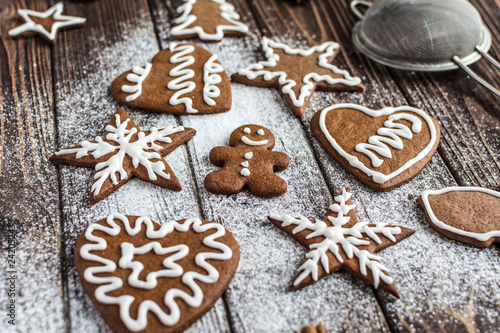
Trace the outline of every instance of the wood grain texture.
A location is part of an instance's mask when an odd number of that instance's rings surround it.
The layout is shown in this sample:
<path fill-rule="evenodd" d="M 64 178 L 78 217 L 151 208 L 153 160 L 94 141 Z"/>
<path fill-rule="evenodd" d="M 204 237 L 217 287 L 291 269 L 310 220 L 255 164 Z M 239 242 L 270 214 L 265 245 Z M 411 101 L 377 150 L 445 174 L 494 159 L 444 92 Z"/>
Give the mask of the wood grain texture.
<path fill-rule="evenodd" d="M 219 221 L 234 234 L 240 244 L 241 254 L 240 266 L 225 296 L 230 316 L 233 332 L 297 332 L 310 322 L 322 322 L 329 331 L 343 331 L 352 329 L 358 331 L 389 331 L 386 322 L 373 294 L 368 286 L 343 273 L 336 274 L 300 291 L 293 291 L 291 286 L 298 268 L 302 263 L 306 250 L 266 220 L 267 214 L 292 210 L 311 216 L 322 216 L 331 202 L 331 197 L 299 121 L 276 90 L 251 87 L 239 84 L 232 84 L 233 103 L 232 110 L 225 114 L 195 117 L 181 116 L 181 124 L 198 129 L 198 134 L 188 145 L 204 217 Z M 273 199 L 263 199 L 253 196 L 246 191 L 230 196 L 212 194 L 205 189 L 203 183 L 206 175 L 217 168 L 210 163 L 208 158 L 210 150 L 216 146 L 227 146 L 231 132 L 243 124 L 258 124 L 270 129 L 276 137 L 275 151 L 283 152 L 292 157 L 288 169 L 277 174 L 288 182 L 288 191 L 284 196 Z M 233 1 L 244 22 L 250 26 L 251 34 L 245 38 L 227 38 L 217 44 L 195 42 L 216 54 L 228 73 L 232 73 L 259 57 L 259 34 L 246 1 Z M 168 44 L 168 26 L 162 18 L 173 13 L 180 1 L 165 2 L 152 0 L 156 25 L 164 49 Z"/>
<path fill-rule="evenodd" d="M 68 3 L 66 7 L 72 14 L 88 18 L 86 27 L 61 36 L 54 50 L 54 59 L 56 95 L 56 112 L 58 121 L 59 139 L 58 149 L 69 147 L 81 141 L 103 134 L 107 123 L 119 106 L 111 97 L 109 89 L 111 83 L 119 74 L 135 65 L 143 65 L 159 51 L 147 2 L 132 0 L 107 0 L 90 3 Z M 90 207 L 89 198 L 93 170 L 74 167 L 60 166 L 64 221 L 65 261 L 67 272 L 70 332 L 108 332 L 109 329 L 83 290 L 74 265 L 74 248 L 77 237 L 89 224 L 103 218 L 114 212 L 131 215 L 146 215 L 159 223 L 199 215 L 198 205 L 186 150 L 184 145 L 165 158 L 176 174 L 183 188 L 182 192 L 176 192 L 134 179 L 114 193 L 97 204 Z M 209 331 L 225 332 L 230 331 L 223 301 L 219 300 L 212 310 L 195 323 L 188 331 L 192 332 Z M 127 109 L 137 125 L 144 130 L 154 126 L 159 128 L 178 124 L 174 116 L 154 114 Z"/>
<path fill-rule="evenodd" d="M 315 111 L 337 102 L 353 102 L 379 108 L 388 105 L 408 105 L 420 107 L 428 111 L 428 107 L 406 98 L 407 94 L 399 82 L 408 82 L 410 78 L 402 79 L 394 76 L 393 71 L 372 62 L 354 52 L 350 43 L 350 31 L 355 19 L 348 9 L 348 1 L 325 1 L 311 2 L 304 7 L 302 15 L 290 14 L 291 4 L 268 1 L 255 1 L 255 14 L 268 13 L 260 19 L 261 29 L 293 45 L 310 45 L 309 38 L 296 32 L 304 30 L 315 36 L 317 44 L 326 38 L 341 42 L 344 49 L 345 63 L 340 57 L 335 63 L 342 68 L 350 69 L 367 83 L 365 93 L 356 95 L 340 94 L 319 94 L 313 98 L 307 112 L 302 121 L 315 150 L 317 159 L 331 191 L 339 190 L 343 186 L 351 187 L 357 206 L 360 220 L 375 222 L 392 222 L 415 229 L 418 233 L 403 242 L 382 252 L 381 256 L 394 275 L 401 297 L 398 301 L 377 290 L 378 298 L 393 331 L 415 330 L 420 331 L 459 331 L 473 328 L 479 331 L 495 331 L 498 327 L 498 300 L 490 296 L 490 290 L 498 290 L 500 285 L 493 277 L 500 268 L 498 247 L 486 251 L 457 243 L 439 235 L 426 223 L 422 212 L 418 209 L 416 197 L 425 188 L 439 188 L 455 184 L 455 180 L 448 170 L 440 155 L 436 155 L 424 171 L 409 184 L 387 193 L 382 193 L 371 191 L 354 179 L 324 152 L 308 130 L 310 120 Z M 268 23 L 270 17 L 282 17 L 280 32 L 274 32 L 280 25 L 276 21 Z M 444 133 L 455 129 L 453 125 L 447 126 L 441 122 Z M 428 104 L 439 105 L 429 95 L 424 99 Z M 292 28 L 282 22 L 293 22 L 302 28 Z M 316 15 L 314 20 L 308 19 L 311 12 Z M 457 175 L 456 169 L 451 168 L 452 174 Z M 469 134 L 469 128 L 461 131 Z M 470 166 L 471 169 L 477 170 L 477 166 Z M 282 36 L 300 36 L 295 38 Z M 317 22 L 324 22 L 323 26 Z"/>
<path fill-rule="evenodd" d="M 0 332 L 63 331 L 65 326 L 64 312 L 65 307 L 62 295 L 63 281 L 61 272 L 60 255 L 61 244 L 58 181 L 56 170 L 48 161 L 48 157 L 54 148 L 56 136 L 54 129 L 51 48 L 43 39 L 25 39 L 13 40 L 8 35 L 8 31 L 19 24 L 16 13 L 18 8 L 27 6 L 41 10 L 46 8 L 45 1 L 3 1 L 0 5 L 0 33 L 1 37 L 0 58 L 0 214 L 3 218 L 0 230 L 3 242 L 7 236 L 7 226 L 5 217 L 12 218 L 16 227 L 15 239 L 18 244 L 15 249 L 16 291 L 16 326 L 7 323 L 6 309 L 0 324 Z M 2 277 L 0 301 L 4 310 L 9 302 L 7 294 L 8 251 L 3 247 L 0 253 L 0 268 Z"/>

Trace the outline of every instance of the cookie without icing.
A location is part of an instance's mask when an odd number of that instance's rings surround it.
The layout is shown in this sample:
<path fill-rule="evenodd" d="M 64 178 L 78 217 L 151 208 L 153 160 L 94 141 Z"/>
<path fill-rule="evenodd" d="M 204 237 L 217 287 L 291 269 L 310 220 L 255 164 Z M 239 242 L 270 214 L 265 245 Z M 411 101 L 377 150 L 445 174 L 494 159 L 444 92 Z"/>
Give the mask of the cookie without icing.
<path fill-rule="evenodd" d="M 419 202 L 425 213 L 427 220 L 437 231 L 450 238 L 456 240 L 479 247 L 488 247 L 494 242 L 500 243 L 500 193 L 489 189 L 474 187 L 449 187 L 437 191 L 429 190 L 424 191 L 419 198 Z"/>
<path fill-rule="evenodd" d="M 399 298 L 398 292 L 388 269 L 380 263 L 380 258 L 374 254 L 412 235 L 414 231 L 408 228 L 390 225 L 386 223 L 369 224 L 365 222 L 358 222 L 351 199 L 351 194 L 348 189 L 344 189 L 341 195 L 335 196 L 335 203 L 331 205 L 324 220 L 310 220 L 298 214 L 296 216 L 272 214 L 268 218 L 272 223 L 289 235 L 302 245 L 309 249 L 304 263 L 299 269 L 299 273 L 293 285 L 297 290 L 314 283 L 318 280 L 340 269 L 345 269 L 358 278 Z"/>
<path fill-rule="evenodd" d="M 356 104 L 338 104 L 327 108 L 315 114 L 311 122 L 312 131 L 322 146 L 334 159 L 363 183 L 376 190 L 387 191 L 400 186 L 418 175 L 431 159 L 438 147 L 440 134 L 440 128 L 437 121 L 421 110 L 405 106 L 395 108 L 389 107 L 379 110 L 373 110 Z"/>
<path fill-rule="evenodd" d="M 314 326 L 312 325 L 306 326 L 301 329 L 301 333 L 326 333 L 326 331 L 323 325 L 321 324 L 316 325 L 318 326 Z"/>
<path fill-rule="evenodd" d="M 285 153 L 271 151 L 275 143 L 274 135 L 266 128 L 256 125 L 244 125 L 234 130 L 231 135 L 229 143 L 231 147 L 214 147 L 210 153 L 210 160 L 213 164 L 222 168 L 207 175 L 204 182 L 206 189 L 212 193 L 228 195 L 238 193 L 246 188 L 253 194 L 260 197 L 275 197 L 283 195 L 287 190 L 287 183 L 274 173 L 286 169 L 289 163 L 289 158 Z"/>
<path fill-rule="evenodd" d="M 247 35 L 249 29 L 245 24 L 239 21 L 240 17 L 233 5 L 223 0 L 184 0 L 183 4 L 177 8 L 177 12 L 181 15 L 173 21 L 178 24 L 171 29 L 172 36 L 176 39 L 184 39 L 197 37 L 204 41 L 213 42 L 222 40 L 225 35 L 230 36 L 243 36 Z"/>
<path fill-rule="evenodd" d="M 113 96 L 119 103 L 146 111 L 174 114 L 206 114 L 226 112 L 230 110 L 232 102 L 230 82 L 228 77 L 217 57 L 202 47 L 191 44 L 181 44 L 171 43 L 168 48 L 161 51 L 148 63 L 143 67 L 136 66 L 121 75 L 112 83 L 111 90 Z"/>
<path fill-rule="evenodd" d="M 339 51 L 340 45 L 334 42 L 327 42 L 310 48 L 306 50 L 292 48 L 285 44 L 273 41 L 265 37 L 262 40 L 262 50 L 266 59 L 239 71 L 231 76 L 233 81 L 259 87 L 273 87 L 281 90 L 290 106 L 298 117 L 303 115 L 315 89 L 322 91 L 363 91 L 363 87 L 359 78 L 351 76 L 346 70 L 342 70 L 331 64 Z"/>
<path fill-rule="evenodd" d="M 237 268 L 240 254 L 238 245 L 232 234 L 219 224 L 195 218 L 168 222 L 161 225 L 146 217 L 130 216 L 115 213 L 104 219 L 90 225 L 78 238 L 75 251 L 75 263 L 82 285 L 105 321 L 114 332 L 161 332 L 166 333 L 181 332 L 208 311 L 227 288 Z"/>
<path fill-rule="evenodd" d="M 84 26 L 87 19 L 80 17 L 61 15 L 64 8 L 62 1 L 44 12 L 40 12 L 24 9 L 19 9 L 18 14 L 25 22 L 25 23 L 9 31 L 9 35 L 13 37 L 27 37 L 38 34 L 50 43 L 55 44 L 59 30 L 74 28 Z"/>
<path fill-rule="evenodd" d="M 82 141 L 78 146 L 56 152 L 49 160 L 54 163 L 94 168 L 96 172 L 92 186 L 90 200 L 91 204 L 95 204 L 115 191 L 134 177 L 179 192 L 182 188 L 177 178 L 164 158 L 179 146 L 188 141 L 196 134 L 195 129 L 169 126 L 163 129 L 152 128 L 148 131 L 141 132 L 131 118 L 124 110 L 120 108 L 106 127 L 106 134 L 102 137 L 96 137 L 95 141 Z"/>

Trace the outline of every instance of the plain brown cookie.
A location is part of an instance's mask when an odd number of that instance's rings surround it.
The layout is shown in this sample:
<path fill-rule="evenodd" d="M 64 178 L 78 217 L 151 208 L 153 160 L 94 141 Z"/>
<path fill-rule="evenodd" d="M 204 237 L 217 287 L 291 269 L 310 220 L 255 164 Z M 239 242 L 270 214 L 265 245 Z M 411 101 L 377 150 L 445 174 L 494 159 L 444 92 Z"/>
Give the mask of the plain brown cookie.
<path fill-rule="evenodd" d="M 489 189 L 474 187 L 449 187 L 437 191 L 429 190 L 424 191 L 419 198 L 419 202 L 424 211 L 428 221 L 437 231 L 450 238 L 456 240 L 479 247 L 488 247 L 495 242 L 500 243 L 500 193 Z"/>
<path fill-rule="evenodd" d="M 17 14 L 24 20 L 23 24 L 14 28 L 9 31 L 9 35 L 12 37 L 29 37 L 34 35 L 38 35 L 42 37 L 51 44 L 55 44 L 57 37 L 59 31 L 84 26 L 86 22 L 86 18 L 72 16 L 62 15 L 64 7 L 63 3 L 60 2 L 43 12 L 33 11 L 35 10 L 19 9 Z"/>
<path fill-rule="evenodd" d="M 230 81 L 224 69 L 217 59 L 217 57 L 202 47 L 192 44 L 181 44 L 171 43 L 168 48 L 161 51 L 148 63 L 143 67 L 136 66 L 122 74 L 112 83 L 111 90 L 112 95 L 119 103 L 146 111 L 174 114 L 193 115 L 219 113 L 229 111 L 231 107 L 232 102 Z"/>
<path fill-rule="evenodd" d="M 59 151 L 50 157 L 50 161 L 54 163 L 92 168 L 96 171 L 91 191 L 90 200 L 91 204 L 95 204 L 115 191 L 134 177 L 179 192 L 182 188 L 176 176 L 164 158 L 179 146 L 188 141 L 196 134 L 195 129 L 169 126 L 163 129 L 157 129 L 153 127 L 150 131 L 140 131 L 133 121 L 129 114 L 120 108 L 115 114 L 107 126 L 103 137 L 97 137 L 95 141 L 83 141 L 77 146 Z"/>
<path fill-rule="evenodd" d="M 219 224 L 197 219 L 173 221 L 161 225 L 144 217 L 122 215 L 115 213 L 104 219 L 92 224 L 78 238 L 75 251 L 75 263 L 82 285 L 105 321 L 114 332 L 181 332 L 208 311 L 227 288 L 237 268 L 240 254 L 238 245 L 232 234 Z M 158 313 L 162 314 L 165 324 L 160 319 Z M 140 316 L 138 310 L 143 312 Z"/>
<path fill-rule="evenodd" d="M 306 326 L 301 329 L 301 333 L 326 333 L 326 330 L 322 324 L 318 324 L 317 326 L 310 325 Z"/>
<path fill-rule="evenodd" d="M 274 173 L 286 169 L 289 163 L 289 157 L 284 153 L 272 151 L 275 143 L 275 138 L 271 131 L 261 126 L 255 125 L 244 125 L 234 130 L 231 135 L 229 143 L 231 147 L 214 147 L 210 153 L 210 160 L 213 164 L 222 168 L 207 175 L 204 182 L 208 191 L 218 194 L 235 194 L 246 188 L 253 194 L 260 197 L 275 197 L 283 195 L 287 190 L 287 183 Z"/>
<path fill-rule="evenodd" d="M 177 12 L 181 15 L 175 21 L 176 25 L 171 29 L 171 33 L 174 39 L 184 39 L 197 37 L 204 41 L 210 42 L 214 42 L 222 40 L 224 36 L 243 36 L 247 35 L 249 29 L 245 24 L 240 21 L 240 16 L 235 10 L 234 6 L 225 0 L 184 0 L 184 3 L 177 8 Z"/>
<path fill-rule="evenodd" d="M 334 42 L 326 42 L 308 49 L 294 49 L 285 44 L 273 41 L 265 37 L 262 40 L 262 50 L 267 60 L 253 64 L 231 75 L 231 79 L 236 82 L 259 87 L 272 87 L 280 89 L 286 100 L 297 116 L 303 115 L 315 90 L 326 91 L 363 91 L 363 86 L 360 79 L 352 76 L 346 71 L 331 64 L 340 50 L 339 44 Z"/>
<path fill-rule="evenodd" d="M 325 150 L 341 165 L 363 183 L 376 190 L 387 191 L 398 187 L 408 182 L 422 171 L 437 150 L 440 134 L 440 128 L 436 120 L 421 110 L 405 106 L 394 108 L 389 107 L 379 110 L 373 110 L 356 104 L 336 104 L 315 114 L 311 122 L 312 131 Z"/>
<path fill-rule="evenodd" d="M 268 217 L 271 222 L 309 250 L 305 262 L 300 268 L 293 286 L 296 290 L 310 285 L 336 271 L 344 269 L 360 280 L 386 291 L 399 298 L 397 289 L 388 269 L 380 262 L 380 258 L 374 254 L 395 244 L 412 235 L 414 231 L 408 228 L 382 223 L 372 224 L 358 222 L 351 199 L 351 194 L 348 189 L 344 189 L 342 193 L 334 198 L 336 202 L 330 206 L 324 220 L 310 220 L 301 215 L 273 214 Z"/>

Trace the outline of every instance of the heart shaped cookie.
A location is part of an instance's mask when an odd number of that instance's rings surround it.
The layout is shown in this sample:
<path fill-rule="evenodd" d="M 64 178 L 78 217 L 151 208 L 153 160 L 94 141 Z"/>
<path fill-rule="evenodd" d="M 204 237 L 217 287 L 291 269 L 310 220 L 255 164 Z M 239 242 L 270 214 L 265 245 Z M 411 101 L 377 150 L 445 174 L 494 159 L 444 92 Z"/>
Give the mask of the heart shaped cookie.
<path fill-rule="evenodd" d="M 141 110 L 174 114 L 206 114 L 226 112 L 230 110 L 232 101 L 230 82 L 225 70 L 214 55 L 202 47 L 192 44 L 181 44 L 171 43 L 168 48 L 159 52 L 152 60 L 143 67 L 136 66 L 121 75 L 112 83 L 111 90 L 113 96 L 118 102 Z"/>
<path fill-rule="evenodd" d="M 356 104 L 338 104 L 320 111 L 313 117 L 311 126 L 313 132 L 327 152 L 346 169 L 362 182 L 371 188 L 382 191 L 387 191 L 398 187 L 407 182 L 420 173 L 433 156 L 439 143 L 440 129 L 436 121 L 422 110 L 406 106 L 393 108 L 389 107 L 379 110 L 373 110 Z"/>
<path fill-rule="evenodd" d="M 424 191 L 419 199 L 420 204 L 424 210 L 428 221 L 437 231 L 450 238 L 480 247 L 488 247 L 494 242 L 500 243 L 500 193 L 489 189 L 474 187 L 449 187 L 437 191 L 429 190 Z"/>
<path fill-rule="evenodd" d="M 78 239 L 75 251 L 75 263 L 83 286 L 106 322 L 114 332 L 181 332 L 210 309 L 227 287 L 235 272 L 239 261 L 239 248 L 235 239 L 222 225 L 195 218 L 168 222 L 161 225 L 145 217 L 127 216 L 116 213 L 90 225 Z"/>

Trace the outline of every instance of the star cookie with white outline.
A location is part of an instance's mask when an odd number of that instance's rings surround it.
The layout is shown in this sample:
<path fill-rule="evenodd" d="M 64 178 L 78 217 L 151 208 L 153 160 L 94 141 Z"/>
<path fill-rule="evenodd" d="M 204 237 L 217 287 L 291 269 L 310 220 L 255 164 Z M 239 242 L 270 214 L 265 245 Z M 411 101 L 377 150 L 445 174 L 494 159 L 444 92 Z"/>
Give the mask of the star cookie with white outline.
<path fill-rule="evenodd" d="M 61 15 L 64 8 L 62 1 L 60 2 L 43 12 L 25 9 L 19 9 L 18 14 L 25 22 L 25 23 L 9 31 L 9 35 L 12 37 L 28 37 L 38 34 L 51 43 L 54 44 L 57 38 L 59 30 L 79 27 L 84 25 L 87 19 L 80 17 Z"/>

